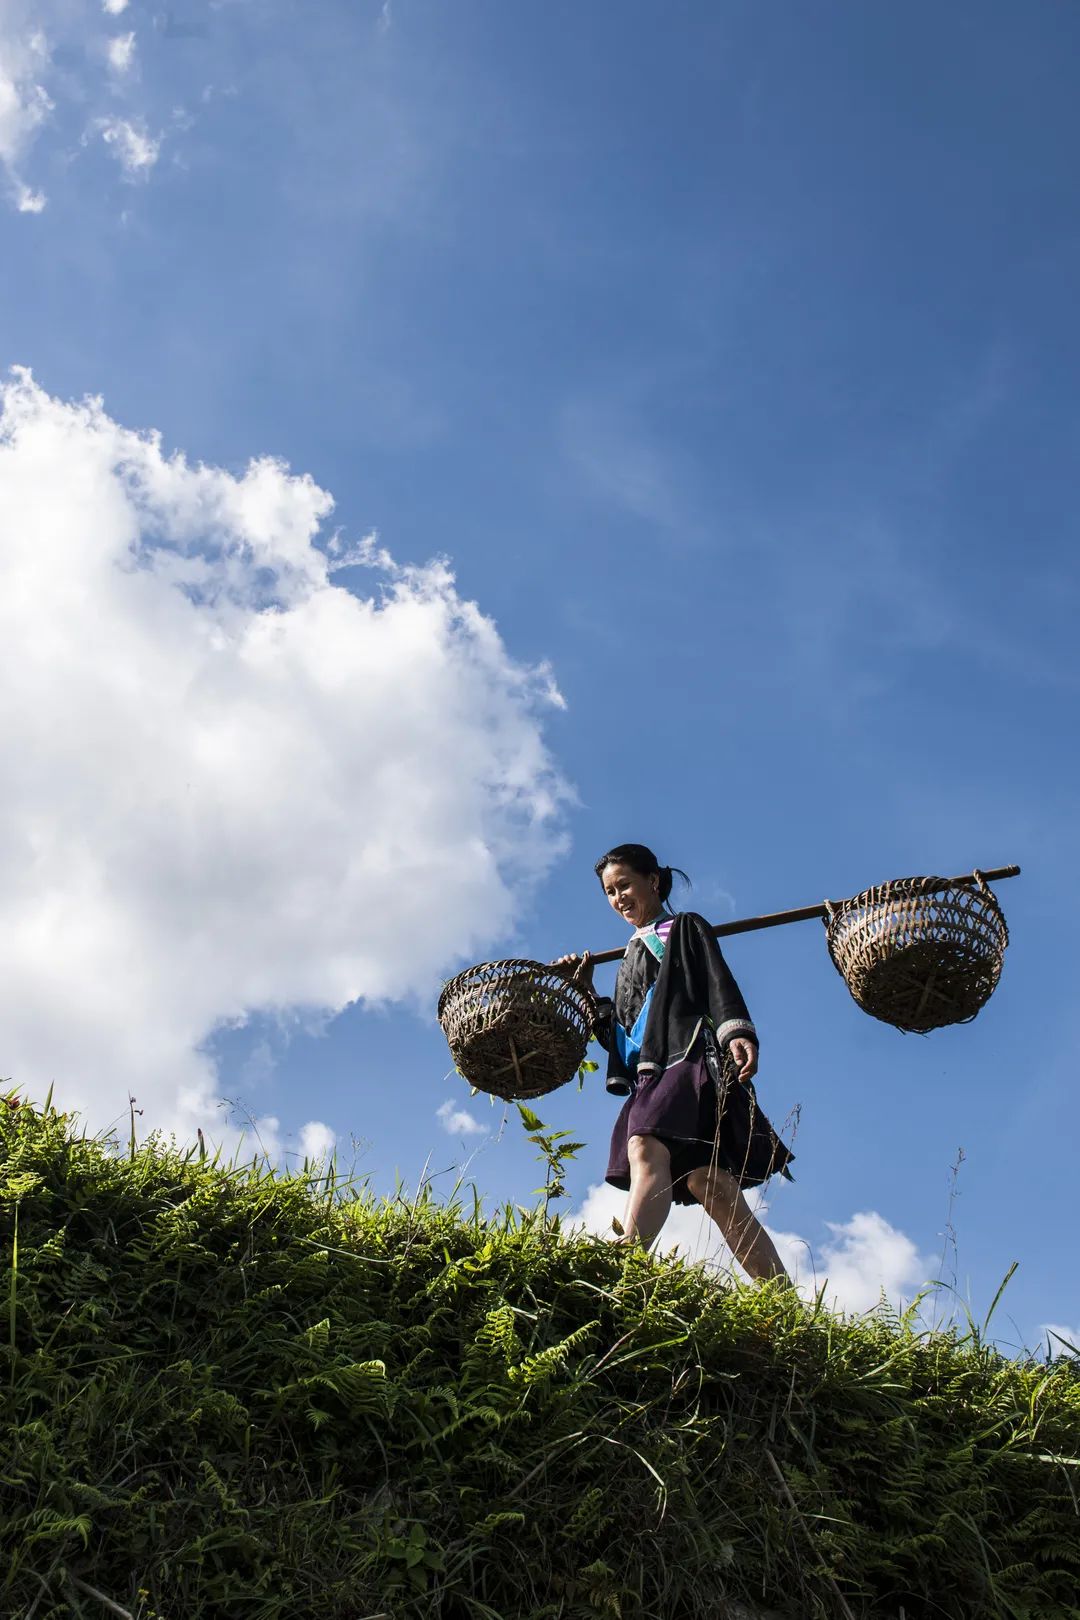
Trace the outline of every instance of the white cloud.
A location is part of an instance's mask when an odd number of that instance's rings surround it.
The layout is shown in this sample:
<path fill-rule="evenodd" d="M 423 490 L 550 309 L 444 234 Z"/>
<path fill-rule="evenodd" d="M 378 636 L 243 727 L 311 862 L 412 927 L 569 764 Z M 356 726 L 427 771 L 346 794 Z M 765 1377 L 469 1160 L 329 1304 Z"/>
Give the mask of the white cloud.
<path fill-rule="evenodd" d="M 103 0 L 103 9 L 106 14 L 113 16 L 119 16 L 125 11 L 129 3 L 129 0 Z"/>
<path fill-rule="evenodd" d="M 40 213 L 47 203 L 44 190 L 31 184 L 24 172 L 33 154 L 49 156 L 46 127 L 56 110 L 55 95 L 69 115 L 74 111 L 82 124 L 84 147 L 91 136 L 101 136 L 128 179 L 146 178 L 157 163 L 163 137 L 150 132 L 144 100 L 137 87 L 135 30 L 107 32 L 108 23 L 67 0 L 0 0 L 0 179 L 15 210 L 28 214 Z M 107 17 L 118 17 L 127 7 L 114 2 L 103 5 Z M 55 120 L 57 138 L 66 140 L 60 116 Z M 186 127 L 184 121 L 173 119 L 172 131 Z M 119 95 L 125 103 L 120 114 L 115 111 Z M 65 150 L 63 167 L 71 155 Z"/>
<path fill-rule="evenodd" d="M 232 1113 L 231 1125 L 212 1134 L 214 1142 L 222 1142 L 234 1152 L 241 1161 L 254 1159 L 270 1161 L 274 1165 L 296 1165 L 297 1160 L 324 1161 L 333 1153 L 337 1141 L 336 1132 L 318 1120 L 310 1120 L 300 1128 L 298 1145 L 294 1146 L 291 1139 L 282 1129 L 280 1119 L 275 1115 L 256 1115 L 240 1107 Z M 209 1140 L 212 1133 L 203 1132 Z"/>
<path fill-rule="evenodd" d="M 118 74 L 126 74 L 134 64 L 135 52 L 135 32 L 128 33 L 115 36 L 108 41 L 106 51 L 110 67 Z"/>
<path fill-rule="evenodd" d="M 540 720 L 553 699 L 549 674 L 514 664 L 491 621 L 458 594 L 446 563 L 399 569 L 383 551 L 315 543 L 333 502 L 313 481 L 265 458 L 239 476 L 165 455 L 156 436 L 123 430 L 97 402 L 60 403 L 20 372 L 4 391 L 0 432 L 0 630 L 8 675 L 0 686 L 0 883 L 6 912 L 0 936 L 0 1023 L 4 1029 L 4 1074 L 37 1097 L 55 1080 L 59 1105 L 80 1108 L 96 1126 L 121 1114 L 130 1090 L 145 1110 L 143 1124 L 220 1137 L 216 1074 L 203 1046 L 214 1028 L 258 1012 L 332 1014 L 356 999 L 434 998 L 440 976 L 461 960 L 477 959 L 515 921 L 523 882 L 539 880 L 562 847 L 558 821 L 565 792 L 544 746 Z M 351 560 L 370 570 L 370 594 L 355 594 L 336 583 L 334 569 Z"/>
<path fill-rule="evenodd" d="M 883 1294 L 892 1303 L 907 1302 L 934 1276 L 938 1263 L 934 1256 L 921 1254 L 913 1240 L 875 1211 L 862 1211 L 842 1223 L 827 1223 L 832 1238 L 823 1245 L 815 1266 L 807 1264 L 807 1245 L 794 1234 L 772 1233 L 788 1265 L 796 1262 L 800 1281 L 815 1291 L 824 1284 L 826 1297 L 850 1313 L 873 1309 Z M 796 1259 L 801 1250 L 801 1263 Z"/>
<path fill-rule="evenodd" d="M 321 1122 L 312 1119 L 303 1126 L 300 1133 L 300 1151 L 305 1158 L 312 1160 L 324 1160 L 330 1156 L 336 1144 L 336 1135 L 328 1126 Z"/>
<path fill-rule="evenodd" d="M 16 209 L 20 212 L 35 214 L 42 213 L 48 201 L 42 192 L 34 192 L 21 181 L 17 181 L 14 188 Z"/>
<path fill-rule="evenodd" d="M 787 1268 L 804 1296 L 813 1297 L 824 1286 L 826 1300 L 836 1308 L 856 1314 L 875 1307 L 883 1294 L 892 1303 L 911 1298 L 934 1273 L 934 1258 L 920 1254 L 914 1242 L 876 1212 L 859 1212 L 843 1223 L 827 1223 L 831 1236 L 815 1258 L 810 1244 L 796 1233 L 780 1231 L 764 1222 Z M 716 1227 L 699 1206 L 674 1206 L 657 1244 L 661 1253 L 677 1249 L 686 1258 L 725 1271 L 734 1269 L 734 1262 Z M 567 1222 L 604 1236 L 612 1233 L 612 1219 L 621 1219 L 626 1195 L 605 1184 L 591 1186 L 580 1209 Z M 768 1209 L 758 1192 L 748 1199 L 761 1218 Z"/>
<path fill-rule="evenodd" d="M 124 118 L 100 119 L 97 126 L 105 143 L 114 154 L 127 176 L 131 178 L 143 178 L 158 160 L 162 138 L 150 136 L 144 126 L 136 124 Z"/>
<path fill-rule="evenodd" d="M 17 209 L 21 212 L 38 213 L 45 207 L 44 195 L 29 188 L 21 176 L 20 166 L 37 131 L 53 110 L 53 103 L 41 80 L 49 65 L 49 47 L 43 34 L 37 30 L 29 31 L 16 29 L 9 18 L 0 24 L 0 168 L 4 172 Z"/>
<path fill-rule="evenodd" d="M 486 1134 L 488 1129 L 464 1108 L 460 1107 L 452 1101 L 448 1100 L 437 1109 L 436 1114 L 448 1134 L 456 1136 Z"/>

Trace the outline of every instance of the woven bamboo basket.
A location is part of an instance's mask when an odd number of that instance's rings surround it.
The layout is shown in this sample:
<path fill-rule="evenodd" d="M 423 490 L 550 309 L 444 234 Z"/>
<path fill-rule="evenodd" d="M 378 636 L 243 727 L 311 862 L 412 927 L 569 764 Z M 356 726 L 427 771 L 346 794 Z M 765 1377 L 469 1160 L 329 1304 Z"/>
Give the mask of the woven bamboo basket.
<path fill-rule="evenodd" d="M 867 1013 L 901 1030 L 920 1033 L 973 1019 L 996 989 L 1009 934 L 998 901 L 978 871 L 974 883 L 925 876 L 892 880 L 837 904 L 825 903 L 829 954 L 858 1005 Z"/>
<path fill-rule="evenodd" d="M 552 967 L 529 960 L 506 960 L 473 966 L 444 985 L 437 1013 L 458 1071 L 477 1089 L 510 1101 L 539 1097 L 572 1079 L 584 1058 L 596 1014 L 594 996 Z"/>

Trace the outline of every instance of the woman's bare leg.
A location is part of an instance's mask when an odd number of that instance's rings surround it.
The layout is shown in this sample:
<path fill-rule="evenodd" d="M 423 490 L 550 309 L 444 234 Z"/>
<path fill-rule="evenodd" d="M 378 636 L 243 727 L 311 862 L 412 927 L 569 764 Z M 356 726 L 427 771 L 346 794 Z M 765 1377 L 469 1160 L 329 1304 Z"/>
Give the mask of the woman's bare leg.
<path fill-rule="evenodd" d="M 669 1149 L 657 1137 L 631 1134 L 627 1143 L 631 1182 L 623 1224 L 626 1237 L 638 1239 L 646 1248 L 651 1246 L 666 1221 L 672 1201 L 671 1164 Z"/>
<path fill-rule="evenodd" d="M 736 1180 L 726 1171 L 716 1168 L 694 1170 L 687 1176 L 687 1186 L 719 1228 L 736 1259 L 752 1279 L 787 1278 L 787 1272 L 770 1237 L 749 1207 Z"/>

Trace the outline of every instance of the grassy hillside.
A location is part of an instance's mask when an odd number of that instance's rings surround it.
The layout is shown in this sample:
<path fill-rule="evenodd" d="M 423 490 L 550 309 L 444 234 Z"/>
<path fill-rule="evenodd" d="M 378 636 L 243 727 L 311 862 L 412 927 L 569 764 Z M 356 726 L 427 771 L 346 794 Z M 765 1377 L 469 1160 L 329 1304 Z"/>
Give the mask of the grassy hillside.
<path fill-rule="evenodd" d="M 839 1321 L 773 1289 L 721 1288 L 695 1270 L 561 1232 L 540 1213 L 485 1220 L 428 1201 L 380 1203 L 310 1176 L 216 1166 L 158 1143 L 134 1150 L 80 1138 L 60 1116 L 0 1106 L 0 1252 L 4 1269 L 0 1367 L 0 1614 L 37 1620 L 73 1615 L 168 1620 L 362 1620 L 629 1617 L 720 1620 L 740 1603 L 796 1616 L 1048 1620 L 1080 1615 L 1080 1384 L 1074 1363 L 1011 1363 L 969 1335 L 925 1335 L 907 1321 Z"/>

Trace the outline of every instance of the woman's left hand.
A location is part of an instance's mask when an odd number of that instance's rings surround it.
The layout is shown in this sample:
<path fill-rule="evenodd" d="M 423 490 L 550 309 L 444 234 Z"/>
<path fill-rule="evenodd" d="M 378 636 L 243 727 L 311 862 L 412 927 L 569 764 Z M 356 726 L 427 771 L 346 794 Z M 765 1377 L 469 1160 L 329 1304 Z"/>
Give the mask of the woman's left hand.
<path fill-rule="evenodd" d="M 758 1048 L 753 1042 L 745 1038 L 739 1037 L 731 1041 L 728 1049 L 731 1060 L 735 1066 L 737 1079 L 744 1084 L 748 1083 L 757 1071 L 758 1065 Z"/>
<path fill-rule="evenodd" d="M 559 969 L 575 984 L 590 991 L 594 991 L 593 978 L 594 969 L 591 952 L 585 951 L 579 955 L 573 953 L 562 956 L 549 965 Z"/>

